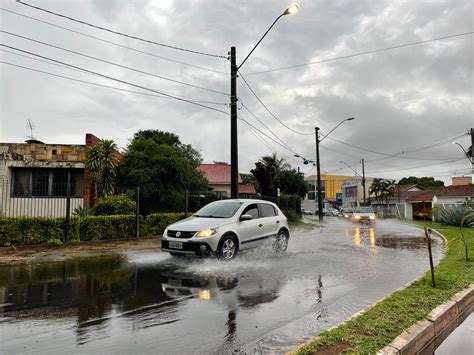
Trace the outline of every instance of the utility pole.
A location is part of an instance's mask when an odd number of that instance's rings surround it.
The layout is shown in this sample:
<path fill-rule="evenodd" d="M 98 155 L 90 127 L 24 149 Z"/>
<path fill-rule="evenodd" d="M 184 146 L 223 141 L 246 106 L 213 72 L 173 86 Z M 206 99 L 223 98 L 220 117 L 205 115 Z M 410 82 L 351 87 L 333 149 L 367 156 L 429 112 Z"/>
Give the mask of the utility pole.
<path fill-rule="evenodd" d="M 238 198 L 238 149 L 237 126 L 237 76 L 238 68 L 236 64 L 236 49 L 233 45 L 230 50 L 231 74 L 231 89 L 230 96 L 231 126 L 231 198 Z"/>
<path fill-rule="evenodd" d="M 470 151 L 471 155 L 470 160 L 471 160 L 472 168 L 471 173 L 474 174 L 474 128 L 472 128 L 470 129 L 471 139 L 471 144 Z"/>
<path fill-rule="evenodd" d="M 322 195 L 321 178 L 320 167 L 319 146 L 320 141 L 319 138 L 319 127 L 315 127 L 315 135 L 316 151 L 316 155 L 317 177 L 317 188 L 318 210 L 318 219 L 320 224 L 323 220 L 323 210 Z"/>
<path fill-rule="evenodd" d="M 362 165 L 362 180 L 361 184 L 363 188 L 363 202 L 365 206 L 366 204 L 366 189 L 365 184 L 366 186 L 365 175 L 365 171 L 364 160 L 362 157 L 361 161 Z"/>

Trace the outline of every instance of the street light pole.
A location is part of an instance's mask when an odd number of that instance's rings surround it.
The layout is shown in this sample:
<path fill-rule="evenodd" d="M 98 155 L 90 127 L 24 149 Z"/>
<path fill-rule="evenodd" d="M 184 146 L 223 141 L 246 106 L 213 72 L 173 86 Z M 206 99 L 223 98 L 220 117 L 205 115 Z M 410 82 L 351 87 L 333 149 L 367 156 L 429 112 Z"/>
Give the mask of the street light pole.
<path fill-rule="evenodd" d="M 365 206 L 366 204 L 366 189 L 365 184 L 366 186 L 365 175 L 365 171 L 364 160 L 362 157 L 361 161 L 362 165 L 362 180 L 361 184 L 363 188 L 363 200 Z"/>
<path fill-rule="evenodd" d="M 237 74 L 238 68 L 236 64 L 236 49 L 233 45 L 230 52 L 231 70 L 231 93 L 230 97 L 231 123 L 231 198 L 238 198 L 238 156 L 237 113 Z"/>
<path fill-rule="evenodd" d="M 320 128 L 315 126 L 316 155 L 317 177 L 317 187 L 318 209 L 318 218 L 320 224 L 323 220 L 323 207 L 322 194 L 321 181 L 320 164 L 319 149 L 319 145 L 323 139 L 324 139 L 337 128 L 342 124 L 347 121 L 354 120 L 354 116 L 343 120 L 327 133 L 323 138 L 319 139 L 319 132 Z"/>
<path fill-rule="evenodd" d="M 231 91 L 230 95 L 231 127 L 231 198 L 238 198 L 238 179 L 239 175 L 238 170 L 238 151 L 237 112 L 237 79 L 239 70 L 267 34 L 273 27 L 280 18 L 287 15 L 291 15 L 297 12 L 300 7 L 296 4 L 292 4 L 280 15 L 275 20 L 252 49 L 239 66 L 236 63 L 236 48 L 232 46 L 229 54 L 231 63 Z"/>
<path fill-rule="evenodd" d="M 320 224 L 323 220 L 323 210 L 322 195 L 321 178 L 320 167 L 319 146 L 320 141 L 319 138 L 319 127 L 315 127 L 315 134 L 316 152 L 316 156 L 317 178 L 317 189 L 318 211 L 318 219 Z"/>

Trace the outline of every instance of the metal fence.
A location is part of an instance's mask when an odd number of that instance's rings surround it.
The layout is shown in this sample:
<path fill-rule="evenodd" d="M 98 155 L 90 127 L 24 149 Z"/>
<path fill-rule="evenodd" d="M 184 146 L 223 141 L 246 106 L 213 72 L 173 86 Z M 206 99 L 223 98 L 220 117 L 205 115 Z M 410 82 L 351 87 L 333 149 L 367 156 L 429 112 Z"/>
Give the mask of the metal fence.
<path fill-rule="evenodd" d="M 67 182 L 53 182 L 37 183 L 31 184 L 26 188 L 19 184 L 15 184 L 8 180 L 4 180 L 0 182 L 0 216 L 9 217 L 49 217 L 54 218 L 65 217 L 67 213 L 67 189 L 68 185 Z M 83 205 L 82 187 L 70 185 L 70 210 L 72 211 L 76 208 Z"/>

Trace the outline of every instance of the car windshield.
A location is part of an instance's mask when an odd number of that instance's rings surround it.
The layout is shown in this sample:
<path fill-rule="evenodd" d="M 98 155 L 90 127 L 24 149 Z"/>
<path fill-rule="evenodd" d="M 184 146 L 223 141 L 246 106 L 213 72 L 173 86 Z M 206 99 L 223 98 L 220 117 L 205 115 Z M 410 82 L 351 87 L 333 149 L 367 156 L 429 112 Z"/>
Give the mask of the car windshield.
<path fill-rule="evenodd" d="M 359 208 L 357 208 L 353 211 L 356 213 L 374 213 L 371 207 L 363 207 Z"/>
<path fill-rule="evenodd" d="M 343 208 L 341 211 L 346 213 L 353 212 L 353 209 L 351 208 Z"/>
<path fill-rule="evenodd" d="M 232 217 L 241 206 L 243 202 L 233 201 L 217 201 L 209 204 L 205 206 L 193 215 L 195 217 L 221 218 L 227 218 Z"/>

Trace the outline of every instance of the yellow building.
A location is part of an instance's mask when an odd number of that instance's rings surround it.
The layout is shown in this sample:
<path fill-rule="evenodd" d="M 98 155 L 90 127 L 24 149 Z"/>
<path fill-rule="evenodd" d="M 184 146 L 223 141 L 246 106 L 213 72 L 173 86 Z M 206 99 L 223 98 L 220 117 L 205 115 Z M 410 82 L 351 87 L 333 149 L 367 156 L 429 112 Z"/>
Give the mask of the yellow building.
<path fill-rule="evenodd" d="M 333 175 L 321 174 L 321 181 L 323 202 L 326 202 L 332 205 L 332 206 L 341 205 L 342 201 L 342 185 L 343 181 L 352 180 L 358 179 L 354 176 L 345 176 Z M 308 189 L 307 200 L 316 200 L 316 195 L 317 175 L 312 175 L 305 177 L 305 181 L 306 181 L 308 185 Z"/>

